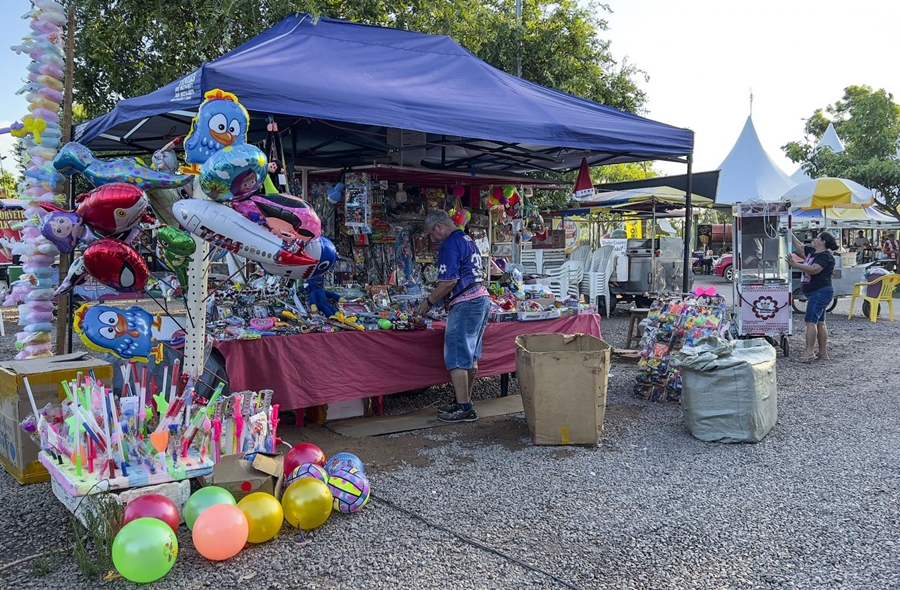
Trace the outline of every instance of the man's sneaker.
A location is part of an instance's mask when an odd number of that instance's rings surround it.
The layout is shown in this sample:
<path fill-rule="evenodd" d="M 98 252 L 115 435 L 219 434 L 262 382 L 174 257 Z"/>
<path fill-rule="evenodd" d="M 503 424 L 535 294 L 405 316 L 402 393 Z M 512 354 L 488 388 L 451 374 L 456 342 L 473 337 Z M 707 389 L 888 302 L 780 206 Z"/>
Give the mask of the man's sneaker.
<path fill-rule="evenodd" d="M 453 401 L 453 402 L 441 405 L 437 407 L 438 413 L 448 413 L 456 411 L 459 407 L 458 402 Z"/>
<path fill-rule="evenodd" d="M 442 412 L 438 414 L 438 419 L 443 422 L 472 422 L 477 421 L 478 417 L 474 407 L 466 410 L 459 407 L 455 410 L 450 412 Z"/>

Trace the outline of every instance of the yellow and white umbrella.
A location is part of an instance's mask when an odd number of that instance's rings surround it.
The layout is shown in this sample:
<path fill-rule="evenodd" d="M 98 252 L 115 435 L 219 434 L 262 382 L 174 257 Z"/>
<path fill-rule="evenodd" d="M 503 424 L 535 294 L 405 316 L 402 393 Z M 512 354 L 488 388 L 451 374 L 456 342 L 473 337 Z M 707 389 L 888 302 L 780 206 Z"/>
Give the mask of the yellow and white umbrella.
<path fill-rule="evenodd" d="M 781 200 L 790 202 L 793 207 L 798 207 L 805 210 L 837 207 L 851 209 L 857 209 L 869 206 L 874 203 L 874 195 L 872 190 L 848 179 L 828 177 L 823 177 L 799 184 L 791 189 L 782 196 Z"/>

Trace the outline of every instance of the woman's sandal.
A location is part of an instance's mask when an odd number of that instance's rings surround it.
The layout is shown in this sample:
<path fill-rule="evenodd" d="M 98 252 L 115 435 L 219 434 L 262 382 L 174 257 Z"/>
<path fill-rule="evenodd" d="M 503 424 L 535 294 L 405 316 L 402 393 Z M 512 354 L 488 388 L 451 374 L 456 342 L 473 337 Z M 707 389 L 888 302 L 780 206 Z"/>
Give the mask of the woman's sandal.
<path fill-rule="evenodd" d="M 815 357 L 807 358 L 803 358 L 801 357 L 796 359 L 796 362 L 800 363 L 804 363 L 806 364 L 811 363 L 817 360 L 819 360 L 819 357 Z"/>

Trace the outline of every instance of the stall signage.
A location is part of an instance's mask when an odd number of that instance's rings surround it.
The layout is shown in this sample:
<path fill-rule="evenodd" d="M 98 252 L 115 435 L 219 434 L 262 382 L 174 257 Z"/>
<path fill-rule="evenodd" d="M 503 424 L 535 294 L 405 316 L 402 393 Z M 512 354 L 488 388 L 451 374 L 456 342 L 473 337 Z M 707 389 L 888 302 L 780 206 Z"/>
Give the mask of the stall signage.
<path fill-rule="evenodd" d="M 23 241 L 20 229 L 15 229 L 19 224 L 25 220 L 25 215 L 23 210 L 19 209 L 2 209 L 0 212 L 0 264 L 7 264 L 12 262 L 12 249 Z"/>
<path fill-rule="evenodd" d="M 789 300 L 790 292 L 787 286 L 781 288 L 768 285 L 743 285 L 741 291 L 739 300 L 742 333 L 751 335 L 758 334 L 772 335 L 790 333 L 791 308 Z"/>

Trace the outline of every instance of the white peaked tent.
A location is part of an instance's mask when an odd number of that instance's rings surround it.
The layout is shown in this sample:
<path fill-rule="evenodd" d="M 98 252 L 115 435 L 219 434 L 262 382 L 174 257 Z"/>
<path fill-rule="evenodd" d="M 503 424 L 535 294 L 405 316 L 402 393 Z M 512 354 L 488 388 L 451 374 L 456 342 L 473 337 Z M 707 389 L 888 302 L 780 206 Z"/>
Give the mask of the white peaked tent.
<path fill-rule="evenodd" d="M 776 201 L 786 192 L 797 184 L 780 169 L 764 150 L 752 121 L 752 117 L 748 116 L 745 125 L 732 149 L 720 166 L 720 174 L 715 206 L 727 205 L 753 200 Z"/>
<path fill-rule="evenodd" d="M 829 123 L 825 131 L 815 147 L 816 151 L 823 148 L 829 148 L 836 154 L 843 152 L 845 148 L 834 128 L 833 123 Z M 811 179 L 801 166 L 789 177 L 797 184 L 811 180 Z"/>

